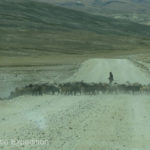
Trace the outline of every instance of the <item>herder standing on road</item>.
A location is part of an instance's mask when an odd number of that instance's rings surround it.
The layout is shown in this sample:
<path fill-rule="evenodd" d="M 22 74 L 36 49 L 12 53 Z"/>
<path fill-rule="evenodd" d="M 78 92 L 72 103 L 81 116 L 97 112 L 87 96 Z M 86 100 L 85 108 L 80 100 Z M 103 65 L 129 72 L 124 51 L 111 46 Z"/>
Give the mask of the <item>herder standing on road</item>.
<path fill-rule="evenodd" d="M 109 73 L 109 79 L 108 77 L 109 81 L 109 83 L 110 85 L 113 81 L 114 80 L 112 72 Z"/>

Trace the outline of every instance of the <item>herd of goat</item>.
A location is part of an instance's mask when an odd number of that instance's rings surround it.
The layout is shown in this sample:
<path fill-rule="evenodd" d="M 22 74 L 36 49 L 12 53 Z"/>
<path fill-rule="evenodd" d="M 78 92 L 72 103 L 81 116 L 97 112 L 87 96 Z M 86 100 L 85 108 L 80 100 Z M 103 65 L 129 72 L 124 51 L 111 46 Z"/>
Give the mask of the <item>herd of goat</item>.
<path fill-rule="evenodd" d="M 24 95 L 41 95 L 45 94 L 56 95 L 60 94 L 65 95 L 79 95 L 83 94 L 88 95 L 94 95 L 102 93 L 105 94 L 110 94 L 114 93 L 115 94 L 122 93 L 133 94 L 140 93 L 144 93 L 149 94 L 150 92 L 150 85 L 143 85 L 138 83 L 130 84 L 119 84 L 115 83 L 111 84 L 103 83 L 94 83 L 76 82 L 67 82 L 69 83 L 50 84 L 44 83 L 46 84 L 30 84 L 24 87 L 20 88 L 16 88 L 15 91 L 11 92 L 10 97 L 9 95 L 8 99 L 12 99 L 12 98 Z"/>

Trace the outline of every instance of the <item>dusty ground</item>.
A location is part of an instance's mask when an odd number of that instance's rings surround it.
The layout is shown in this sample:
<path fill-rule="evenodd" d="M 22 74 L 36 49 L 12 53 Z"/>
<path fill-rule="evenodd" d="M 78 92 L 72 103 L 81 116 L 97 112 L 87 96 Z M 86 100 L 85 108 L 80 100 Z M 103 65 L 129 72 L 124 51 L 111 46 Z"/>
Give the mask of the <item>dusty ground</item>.
<path fill-rule="evenodd" d="M 150 111 L 149 95 L 108 95 L 86 96 L 83 95 L 79 96 L 52 96 L 47 95 L 36 97 L 28 96 L 24 96 L 16 98 L 10 101 L 0 101 L 0 149 L 9 150 L 31 149 L 36 150 L 40 149 L 45 150 L 111 150 L 149 150 L 150 146 L 150 138 L 149 134 L 150 128 L 150 119 L 149 115 Z M 0 80 L 1 84 L 0 86 L 1 90 L 0 95 L 7 96 L 12 89 L 19 86 L 23 86 L 30 83 L 41 83 L 59 81 L 73 75 L 79 67 L 80 63 L 89 58 L 88 54 L 80 57 L 70 56 L 44 56 L 31 58 L 25 57 L 21 58 L 15 57 L 3 57 L 0 60 Z M 111 58 L 127 58 L 135 61 L 139 61 L 145 64 L 149 59 L 149 53 L 143 54 L 140 53 L 131 55 L 128 53 L 121 55 L 117 52 L 112 55 L 103 54 L 90 56 L 90 58 L 102 58 L 106 57 Z M 43 141 L 43 144 L 36 143 L 23 143 L 27 141 L 31 142 L 31 140 Z M 149 70 L 150 70 L 149 64 L 147 62 L 146 64 Z"/>
<path fill-rule="evenodd" d="M 13 150 L 20 149 L 34 149 L 39 150 L 37 149 L 50 150 L 48 149 L 57 150 L 101 150 L 105 149 L 120 150 L 148 150 L 150 147 L 149 141 L 150 141 L 149 131 L 150 129 L 150 123 L 149 119 L 150 107 L 149 96 L 129 95 L 100 95 L 96 96 L 61 96 L 25 97 L 18 97 L 12 101 L 4 102 L 0 101 L 0 120 L 1 118 L 0 129 L 1 141 L 4 142 L 4 140 L 8 142 L 8 144 L 0 144 L 0 149 L 9 149 Z M 41 145 L 37 144 L 24 144 L 19 140 L 47 140 L 46 144 Z M 12 142 L 11 140 L 15 140 L 17 142 Z"/>
<path fill-rule="evenodd" d="M 20 88 L 21 87 L 31 84 L 51 83 L 57 82 L 68 78 L 76 71 L 79 66 L 80 65 L 70 64 L 64 64 L 60 65 L 60 64 L 58 65 L 42 66 L 36 65 L 38 66 L 20 66 L 14 67 L 10 66 L 4 67 L 0 67 L 0 97 L 7 97 L 9 96 L 11 91 L 14 91 L 16 87 Z"/>
<path fill-rule="evenodd" d="M 99 54 L 95 54 L 73 55 L 64 55 L 52 54 L 47 56 L 27 57 L 14 57 L 0 56 L 0 90 L 0 97 L 7 97 L 10 93 L 12 91 L 17 87 L 21 87 L 27 85 L 31 83 L 48 83 L 57 82 L 62 80 L 66 80 L 76 72 L 80 65 L 80 64 L 89 59 L 96 58 L 125 58 L 137 61 L 137 60 L 141 62 L 146 62 L 145 67 L 148 63 L 149 65 L 150 56 L 150 52 L 146 51 L 147 50 L 141 51 L 137 50 L 127 51 L 122 52 L 118 50 L 111 52 L 110 51 L 106 52 L 106 51 Z M 149 69 L 148 70 L 150 73 L 150 68 L 148 64 Z"/>

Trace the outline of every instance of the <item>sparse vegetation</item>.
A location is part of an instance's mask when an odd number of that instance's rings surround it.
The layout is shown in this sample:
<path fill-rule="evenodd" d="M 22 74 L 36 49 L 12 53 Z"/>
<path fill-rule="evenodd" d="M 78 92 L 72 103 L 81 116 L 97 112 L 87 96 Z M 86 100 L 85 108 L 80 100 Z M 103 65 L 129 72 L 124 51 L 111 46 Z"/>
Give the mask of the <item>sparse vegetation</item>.
<path fill-rule="evenodd" d="M 150 39 L 150 26 L 141 25 L 134 23 L 121 20 L 117 20 L 105 17 L 92 15 L 81 12 L 63 8 L 44 3 L 40 3 L 36 2 L 20 0 L 19 2 L 15 1 L 9 1 L 1 0 L 0 5 L 0 35 L 0 56 L 16 56 L 49 55 L 53 53 L 62 54 L 91 54 L 100 53 L 103 51 L 108 52 L 114 50 L 124 50 L 122 51 L 140 49 L 144 50 L 142 51 L 149 49 L 150 45 L 149 41 Z"/>
<path fill-rule="evenodd" d="M 150 10 L 150 1 L 148 0 L 85 0 L 87 1 L 83 0 L 78 1 L 70 0 L 33 0 L 36 1 L 48 2 L 51 3 L 56 4 L 59 6 L 63 6 L 63 7 L 75 9 L 94 14 L 102 15 L 111 17 L 116 18 L 124 19 L 133 21 L 139 23 L 146 24 L 150 25 L 150 16 L 149 18 Z"/>

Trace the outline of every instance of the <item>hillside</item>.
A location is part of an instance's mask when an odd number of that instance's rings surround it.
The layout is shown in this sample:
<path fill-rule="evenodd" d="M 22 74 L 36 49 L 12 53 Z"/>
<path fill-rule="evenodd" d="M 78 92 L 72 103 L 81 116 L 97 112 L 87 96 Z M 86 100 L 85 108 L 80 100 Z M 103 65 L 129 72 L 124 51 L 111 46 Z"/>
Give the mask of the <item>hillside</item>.
<path fill-rule="evenodd" d="M 92 15 L 81 12 L 60 7 L 45 3 L 19 0 L 21 1 L 12 0 L 1 0 L 0 3 L 0 56 L 11 56 L 22 55 L 26 56 L 33 55 L 48 55 L 53 53 L 70 54 L 98 53 L 102 51 L 109 50 L 127 50 L 144 49 L 148 49 L 150 45 L 149 41 L 150 37 L 150 26 L 141 25 L 134 23 L 121 20 L 117 20 L 105 17 Z"/>
<path fill-rule="evenodd" d="M 86 12 L 90 12 L 90 13 L 102 15 L 109 16 L 116 18 L 120 18 L 134 21 L 139 23 L 146 24 L 150 25 L 150 16 L 149 18 L 150 10 L 150 0 L 85 0 L 77 0 L 79 1 L 71 0 L 34 0 L 37 1 L 41 1 L 48 2 L 59 5 L 60 6 L 71 8 L 84 11 Z"/>

